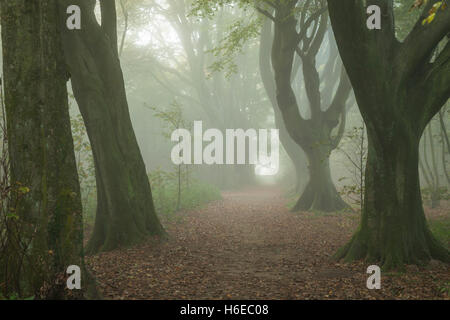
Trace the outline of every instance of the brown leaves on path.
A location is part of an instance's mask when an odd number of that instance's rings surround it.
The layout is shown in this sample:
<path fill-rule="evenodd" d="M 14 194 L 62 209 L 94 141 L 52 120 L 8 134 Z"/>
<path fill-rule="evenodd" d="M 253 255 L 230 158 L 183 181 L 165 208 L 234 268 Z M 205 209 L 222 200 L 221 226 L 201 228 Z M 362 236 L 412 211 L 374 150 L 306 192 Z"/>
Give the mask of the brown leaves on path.
<path fill-rule="evenodd" d="M 368 264 L 363 262 L 348 264 L 335 262 L 331 258 L 338 248 L 348 241 L 358 224 L 359 215 L 355 213 L 320 214 L 316 213 L 290 213 L 286 206 L 286 200 L 277 189 L 261 188 L 223 194 L 223 200 L 217 201 L 199 210 L 180 213 L 182 219 L 177 222 L 166 222 L 165 227 L 171 237 L 167 242 L 157 243 L 151 240 L 139 246 L 112 251 L 86 258 L 98 281 L 100 290 L 106 299 L 448 299 L 448 285 L 450 281 L 450 266 L 436 262 L 425 268 L 407 267 L 407 273 L 382 274 L 382 290 L 367 290 L 366 285 Z"/>

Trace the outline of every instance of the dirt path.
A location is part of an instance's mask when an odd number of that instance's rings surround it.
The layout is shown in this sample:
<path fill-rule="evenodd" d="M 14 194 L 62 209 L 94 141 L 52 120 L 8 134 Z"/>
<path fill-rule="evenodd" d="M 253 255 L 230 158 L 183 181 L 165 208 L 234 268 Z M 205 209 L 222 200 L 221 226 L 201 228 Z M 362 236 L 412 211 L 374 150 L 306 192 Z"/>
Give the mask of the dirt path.
<path fill-rule="evenodd" d="M 201 209 L 180 214 L 181 220 L 164 222 L 170 237 L 169 241 L 156 245 L 152 241 L 133 248 L 117 250 L 87 258 L 88 262 L 99 281 L 99 286 L 105 297 L 115 299 L 334 299 L 439 298 L 448 299 L 448 293 L 443 289 L 450 281 L 450 266 L 435 262 L 425 269 L 410 266 L 405 274 L 382 275 L 382 290 L 370 290 L 366 289 L 367 263 L 340 264 L 331 260 L 332 254 L 350 238 L 358 223 L 358 214 L 334 214 L 328 215 L 309 213 L 294 214 L 288 211 L 285 198 L 276 190 L 268 188 L 261 188 L 223 194 L 223 200 L 215 202 Z"/>

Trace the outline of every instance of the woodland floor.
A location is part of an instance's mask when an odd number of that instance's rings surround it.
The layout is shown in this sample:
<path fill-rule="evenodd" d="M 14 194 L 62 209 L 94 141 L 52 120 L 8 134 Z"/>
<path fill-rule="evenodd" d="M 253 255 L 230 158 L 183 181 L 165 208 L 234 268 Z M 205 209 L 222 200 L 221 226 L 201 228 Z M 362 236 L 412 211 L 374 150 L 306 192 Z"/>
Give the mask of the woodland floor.
<path fill-rule="evenodd" d="M 278 191 L 267 187 L 236 192 L 225 192 L 222 199 L 197 210 L 179 213 L 177 217 L 163 222 L 169 234 L 169 240 L 161 243 L 151 240 L 141 245 L 87 257 L 87 261 L 98 281 L 98 286 L 105 299 L 449 299 L 450 275 L 450 266 L 433 260 L 426 268 L 407 266 L 406 272 L 382 273 L 382 289 L 369 291 L 366 286 L 368 264 L 363 262 L 348 264 L 335 262 L 331 258 L 338 248 L 347 242 L 358 225 L 359 213 L 291 213 L 287 207 L 287 199 Z M 447 218 L 450 214 L 450 204 L 446 201 L 440 210 L 427 210 L 427 216 L 433 220 Z"/>

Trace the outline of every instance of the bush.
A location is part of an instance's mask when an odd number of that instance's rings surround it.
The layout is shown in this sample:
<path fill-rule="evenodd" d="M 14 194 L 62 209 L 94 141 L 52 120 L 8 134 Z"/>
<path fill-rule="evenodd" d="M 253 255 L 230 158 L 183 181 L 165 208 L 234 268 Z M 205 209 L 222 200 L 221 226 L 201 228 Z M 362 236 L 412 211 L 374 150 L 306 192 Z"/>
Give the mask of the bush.
<path fill-rule="evenodd" d="M 443 244 L 448 248 L 450 249 L 450 218 L 445 218 L 443 219 L 429 220 L 429 225 L 432 232 L 435 237 Z"/>
<path fill-rule="evenodd" d="M 155 208 L 158 214 L 162 216 L 171 216 L 177 211 L 178 191 L 178 178 L 176 172 L 168 172 L 158 169 L 149 174 Z M 181 189 L 180 210 L 187 210 L 195 208 L 215 200 L 221 199 L 221 195 L 220 191 L 217 187 L 192 179 L 188 183 L 184 177 L 183 180 Z"/>
<path fill-rule="evenodd" d="M 221 199 L 221 191 L 215 186 L 201 182 L 189 177 L 186 173 L 182 174 L 180 204 L 179 209 L 177 211 L 178 197 L 178 172 L 169 172 L 158 169 L 148 174 L 151 185 L 152 195 L 156 211 L 159 216 L 164 216 L 170 218 L 179 210 L 188 210 L 196 208 L 215 200 Z M 96 204 L 96 192 L 95 187 L 90 189 L 89 194 L 82 187 L 83 201 L 83 219 L 85 227 L 91 227 L 95 224 Z"/>

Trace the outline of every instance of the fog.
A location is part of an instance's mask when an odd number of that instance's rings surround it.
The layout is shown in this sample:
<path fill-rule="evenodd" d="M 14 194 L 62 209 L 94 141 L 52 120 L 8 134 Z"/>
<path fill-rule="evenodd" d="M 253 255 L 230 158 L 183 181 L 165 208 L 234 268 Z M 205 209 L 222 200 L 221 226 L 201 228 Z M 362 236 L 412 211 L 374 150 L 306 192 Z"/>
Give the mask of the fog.
<path fill-rule="evenodd" d="M 366 1 L 298 0 L 102 0 L 37 0 L 31 4 L 1 1 L 2 24 L 0 150 L 0 299 L 146 299 L 150 300 L 397 299 L 449 299 L 449 171 L 450 147 L 449 140 L 449 9 L 445 1 L 372 1 L 383 5 L 366 5 Z M 176 309 L 178 315 L 199 315 L 202 307 Z M 374 272 L 374 284 L 364 281 Z M 84 275 L 82 289 L 77 273 Z M 218 310 L 205 309 L 211 317 Z"/>

